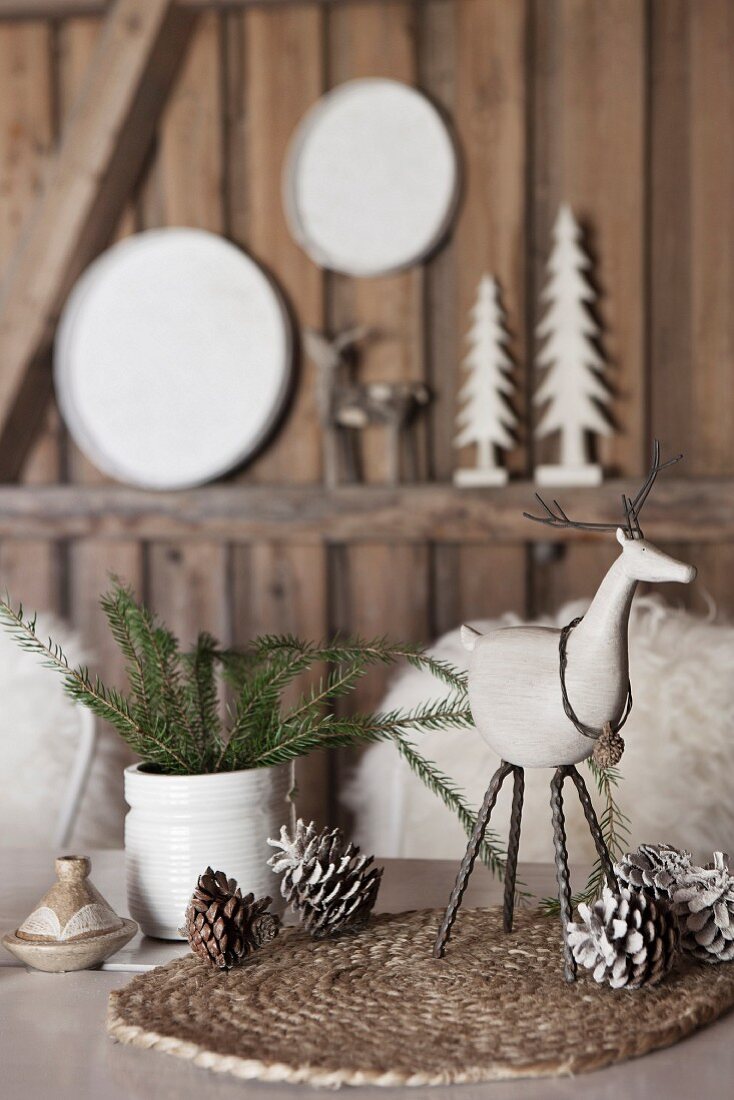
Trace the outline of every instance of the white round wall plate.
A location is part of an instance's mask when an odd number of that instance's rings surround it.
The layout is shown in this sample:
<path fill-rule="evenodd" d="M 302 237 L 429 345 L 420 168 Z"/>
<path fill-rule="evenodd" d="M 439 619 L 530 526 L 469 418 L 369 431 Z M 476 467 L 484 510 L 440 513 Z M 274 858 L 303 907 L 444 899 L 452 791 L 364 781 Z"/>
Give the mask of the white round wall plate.
<path fill-rule="evenodd" d="M 178 489 L 203 484 L 239 466 L 260 447 L 277 422 L 287 398 L 292 378 L 293 345 L 290 321 L 283 300 L 264 271 L 236 246 L 204 230 L 178 228 L 146 231 L 115 244 L 86 270 L 69 295 L 57 332 L 54 353 L 54 380 L 60 410 L 77 445 L 101 471 L 123 482 L 149 489 Z"/>
<path fill-rule="evenodd" d="M 292 235 L 315 262 L 326 268 L 353 276 L 377 276 L 412 266 L 438 245 L 448 228 L 456 208 L 459 189 L 458 158 L 452 137 L 441 115 L 425 96 L 406 84 L 387 79 L 362 79 L 346 82 L 325 95 L 305 114 L 292 139 L 284 166 L 283 181 L 284 206 Z"/>

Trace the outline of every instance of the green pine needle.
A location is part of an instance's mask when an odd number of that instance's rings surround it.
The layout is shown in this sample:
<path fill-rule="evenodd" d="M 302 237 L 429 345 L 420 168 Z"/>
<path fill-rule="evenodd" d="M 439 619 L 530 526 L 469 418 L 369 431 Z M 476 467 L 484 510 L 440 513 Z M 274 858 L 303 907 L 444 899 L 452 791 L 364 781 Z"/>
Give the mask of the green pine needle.
<path fill-rule="evenodd" d="M 128 696 L 92 677 L 85 667 L 72 668 L 61 648 L 50 639 L 46 643 L 37 635 L 35 618 L 25 618 L 21 606 L 16 611 L 7 598 L 0 601 L 0 621 L 24 648 L 39 655 L 46 665 L 61 675 L 66 694 L 112 726 L 149 767 L 166 774 L 194 774 L 266 767 L 287 763 L 324 748 L 341 748 L 392 740 L 415 774 L 456 814 L 467 833 L 473 832 L 475 817 L 458 788 L 433 763 L 425 759 L 408 738 L 427 731 L 472 727 L 465 674 L 411 645 L 390 643 L 385 637 L 373 639 L 338 637 L 325 642 L 307 642 L 290 635 L 265 635 L 255 640 L 244 653 L 221 649 L 211 634 L 201 632 L 191 653 L 182 652 L 175 636 L 146 608 L 137 602 L 131 589 L 113 576 L 111 590 L 101 597 L 101 606 L 124 660 L 128 681 Z M 383 714 L 339 714 L 334 711 L 336 701 L 348 695 L 371 668 L 392 666 L 401 661 L 428 672 L 449 689 L 448 695 L 408 710 L 395 709 Z M 500 879 L 504 875 L 505 853 L 496 836 L 489 831 L 479 853 L 484 862 Z M 288 710 L 282 704 L 283 690 L 297 678 L 317 667 L 327 669 Z M 223 680 L 234 692 L 226 730 L 220 718 L 219 683 Z"/>

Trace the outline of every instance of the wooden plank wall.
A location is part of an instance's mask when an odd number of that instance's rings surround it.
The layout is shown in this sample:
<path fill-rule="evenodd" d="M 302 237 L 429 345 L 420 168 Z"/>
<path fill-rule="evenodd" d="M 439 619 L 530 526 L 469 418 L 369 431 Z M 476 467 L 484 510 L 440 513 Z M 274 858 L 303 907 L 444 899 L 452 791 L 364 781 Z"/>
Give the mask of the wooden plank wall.
<path fill-rule="evenodd" d="M 574 204 L 598 263 L 599 306 L 619 434 L 602 445 L 599 456 L 611 472 L 634 479 L 644 470 L 652 432 L 687 452 L 684 473 L 734 476 L 733 296 L 734 292 L 734 10 L 729 0 L 387 0 L 325 5 L 305 2 L 202 15 L 142 181 L 112 239 L 149 226 L 190 225 L 225 234 L 260 260 L 281 284 L 297 322 L 323 327 L 365 322 L 381 332 L 367 350 L 363 377 L 375 379 L 424 378 L 437 394 L 420 437 L 420 477 L 448 481 L 456 460 L 451 443 L 458 372 L 469 308 L 483 271 L 497 275 L 509 318 L 520 413 L 529 408 L 534 327 L 550 228 L 562 198 Z M 545 547 L 376 544 L 321 547 L 82 541 L 66 545 L 7 540 L 0 547 L 0 582 L 25 603 L 64 613 L 80 628 L 107 675 L 120 673 L 95 603 L 110 570 L 126 578 L 189 640 L 202 627 L 236 644 L 263 630 L 289 630 L 315 637 L 337 628 L 423 641 L 465 619 L 515 610 L 531 615 L 552 610 L 568 598 L 590 594 L 615 550 L 609 543 L 576 543 L 560 554 Z M 289 137 L 304 111 L 329 87 L 359 76 L 389 76 L 423 88 L 454 122 L 465 177 L 460 214 L 448 243 L 423 265 L 392 277 L 360 281 L 325 274 L 300 251 L 286 229 L 280 199 L 280 168 Z M 100 26 L 91 18 L 0 25 L 0 261 L 7 262 L 39 185 L 45 157 L 64 124 Z M 312 367 L 302 362 L 295 399 L 277 436 L 236 479 L 272 485 L 321 482 L 322 469 Z M 28 482 L 98 483 L 104 478 L 75 450 L 53 408 L 22 477 Z M 734 551 L 727 545 L 698 548 L 690 542 L 676 548 L 702 567 L 698 587 L 672 596 L 702 606 L 708 592 L 723 613 L 734 613 Z M 303 813 L 321 818 L 338 813 L 333 797 L 341 765 L 315 759 L 299 774 Z M 370 483 L 385 479 L 385 450 L 377 430 L 364 441 L 364 475 Z M 524 476 L 546 452 L 524 432 L 510 463 L 514 474 Z M 364 706 L 378 701 L 382 682 L 373 677 L 359 694 Z"/>

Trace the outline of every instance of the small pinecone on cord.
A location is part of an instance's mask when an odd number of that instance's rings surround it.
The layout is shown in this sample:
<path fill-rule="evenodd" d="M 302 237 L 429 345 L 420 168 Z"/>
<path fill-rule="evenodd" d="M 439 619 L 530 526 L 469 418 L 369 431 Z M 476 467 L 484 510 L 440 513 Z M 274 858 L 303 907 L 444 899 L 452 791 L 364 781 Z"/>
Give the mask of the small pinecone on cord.
<path fill-rule="evenodd" d="M 604 724 L 602 732 L 595 743 L 592 755 L 594 762 L 599 768 L 608 769 L 616 766 L 620 761 L 624 751 L 625 745 L 623 738 L 617 731 L 613 731 L 609 722 Z"/>
<path fill-rule="evenodd" d="M 691 868 L 691 856 L 689 852 L 683 851 L 667 844 L 641 844 L 635 851 L 626 853 L 614 867 L 615 874 L 622 885 L 639 889 L 651 897 L 672 901 L 672 896 L 681 875 Z"/>
<path fill-rule="evenodd" d="M 220 871 L 215 872 L 209 866 L 200 877 L 186 912 L 185 925 L 182 931 L 186 936 L 194 953 L 212 967 L 229 970 L 240 963 L 264 944 L 277 936 L 280 925 L 279 917 L 266 911 L 273 899 L 265 897 L 256 900 L 252 892 L 243 897 L 235 879 L 229 879 Z"/>
<path fill-rule="evenodd" d="M 663 900 L 654 900 L 640 891 L 623 887 L 616 893 L 606 886 L 601 897 L 591 906 L 581 904 L 578 908 L 580 921 L 568 923 L 568 940 L 576 962 L 593 972 L 593 978 L 600 983 L 607 982 L 614 989 L 636 989 L 646 984 L 655 986 L 671 968 L 679 946 L 679 932 L 677 920 L 670 905 Z"/>
<path fill-rule="evenodd" d="M 715 963 L 734 959 L 734 877 L 730 874 L 727 855 L 722 852 L 714 852 L 714 863 L 703 867 L 692 866 L 679 877 L 673 897 L 681 928 L 683 950 L 703 961 Z"/>
<path fill-rule="evenodd" d="M 281 892 L 308 932 L 315 937 L 322 937 L 357 928 L 366 921 L 375 903 L 383 871 L 372 865 L 374 857 L 359 855 L 360 849 L 351 843 L 346 844 L 340 829 L 318 831 L 312 822 L 308 826 L 299 818 L 292 839 L 284 825 L 279 840 L 268 839 L 268 844 L 279 850 L 267 861 L 274 872 L 282 875 Z"/>

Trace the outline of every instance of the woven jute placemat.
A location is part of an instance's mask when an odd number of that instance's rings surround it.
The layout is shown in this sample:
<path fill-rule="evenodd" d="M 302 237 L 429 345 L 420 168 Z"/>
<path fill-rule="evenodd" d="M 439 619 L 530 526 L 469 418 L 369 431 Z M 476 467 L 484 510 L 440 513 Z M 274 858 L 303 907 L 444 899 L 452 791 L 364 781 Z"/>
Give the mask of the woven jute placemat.
<path fill-rule="evenodd" d="M 515 932 L 504 934 L 500 909 L 462 910 L 444 960 L 434 960 L 431 952 L 442 910 L 376 916 L 361 933 L 318 942 L 297 930 L 288 930 L 244 966 L 226 973 L 211 971 L 192 955 L 139 976 L 111 996 L 107 1031 L 117 1041 L 173 1054 L 210 1069 L 243 1078 L 322 1085 L 429 1085 L 583 1073 L 672 1044 L 719 1016 L 734 1003 L 734 964 L 708 966 L 683 959 L 660 987 L 630 992 L 599 986 L 584 972 L 572 986 L 563 982 L 558 922 L 529 911 L 517 913 Z"/>

